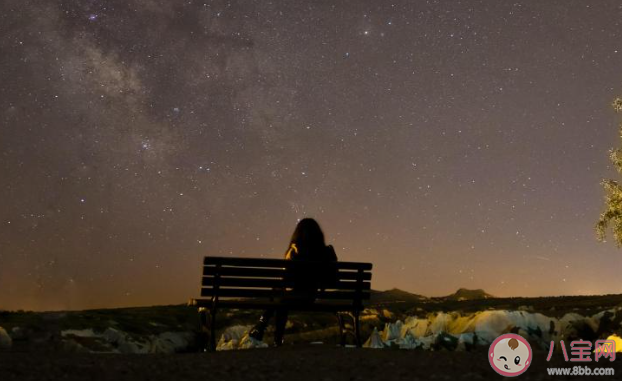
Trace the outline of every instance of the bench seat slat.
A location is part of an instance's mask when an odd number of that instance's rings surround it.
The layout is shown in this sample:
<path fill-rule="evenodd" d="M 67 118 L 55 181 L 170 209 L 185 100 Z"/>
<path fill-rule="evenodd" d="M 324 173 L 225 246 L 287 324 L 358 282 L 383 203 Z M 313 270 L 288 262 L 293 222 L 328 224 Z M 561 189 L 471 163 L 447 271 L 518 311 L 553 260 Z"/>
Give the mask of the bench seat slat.
<path fill-rule="evenodd" d="M 245 258 L 223 257 L 204 257 L 204 266 L 221 264 L 222 265 L 267 268 L 286 268 L 300 264 L 304 265 L 302 261 L 290 261 L 283 259 L 261 258 Z M 358 270 L 372 270 L 372 263 L 350 262 L 335 262 L 335 263 L 339 269 Z"/>
<path fill-rule="evenodd" d="M 211 287 L 203 287 L 201 290 L 201 297 L 207 297 L 214 296 L 216 292 L 219 297 L 256 298 L 280 298 L 284 295 L 289 296 L 295 296 L 296 294 L 292 292 L 284 292 L 280 290 L 256 289 L 228 288 L 220 288 L 216 290 Z M 326 291 L 317 293 L 317 299 L 348 300 L 355 300 L 360 298 L 360 300 L 369 300 L 371 294 L 367 291 L 360 292 L 360 294 L 354 291 Z"/>
<path fill-rule="evenodd" d="M 352 310 L 352 303 L 348 303 L 331 301 L 323 301 L 309 304 L 302 304 L 290 303 L 286 304 L 289 310 L 306 311 L 332 312 L 339 311 L 348 311 Z M 233 299 L 225 299 L 218 302 L 219 307 L 226 308 L 251 309 L 264 310 L 270 308 L 277 308 L 283 306 L 283 304 L 279 302 L 259 301 L 255 300 Z M 205 307 L 209 308 L 213 305 L 211 299 L 191 299 L 189 305 L 197 307 Z"/>
<path fill-rule="evenodd" d="M 272 268 L 260 268 L 238 267 L 223 267 L 218 270 L 219 275 L 224 276 L 250 277 L 267 278 L 283 278 L 286 273 L 286 269 Z M 205 266 L 203 270 L 203 276 L 215 275 L 217 270 L 215 266 Z"/>
<path fill-rule="evenodd" d="M 217 282 L 220 287 L 238 287 L 261 288 L 273 288 L 294 287 L 294 280 L 288 280 L 272 278 L 251 278 L 229 277 L 221 277 Z M 351 290 L 356 290 L 360 287 L 361 290 L 370 290 L 370 282 L 361 282 L 361 283 L 354 281 L 339 281 L 331 284 L 330 287 L 325 287 L 328 289 Z M 215 286 L 216 277 L 203 277 L 202 282 L 202 286 Z"/>
<path fill-rule="evenodd" d="M 283 278 L 287 272 L 285 269 L 273 268 L 262 268 L 240 267 L 223 267 L 218 270 L 219 275 L 223 276 L 268 278 Z M 362 281 L 367 281 L 371 280 L 372 276 L 371 272 L 364 272 L 360 273 L 355 271 L 338 271 L 338 280 L 358 280 L 360 277 Z M 203 276 L 212 276 L 216 274 L 217 270 L 216 266 L 205 266 L 203 272 Z"/>

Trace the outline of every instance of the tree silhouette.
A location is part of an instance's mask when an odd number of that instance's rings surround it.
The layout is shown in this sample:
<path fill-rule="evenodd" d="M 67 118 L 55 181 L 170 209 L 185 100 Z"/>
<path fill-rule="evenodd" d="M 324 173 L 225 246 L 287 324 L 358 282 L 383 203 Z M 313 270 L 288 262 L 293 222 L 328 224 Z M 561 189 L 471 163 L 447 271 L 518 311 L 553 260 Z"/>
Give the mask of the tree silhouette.
<path fill-rule="evenodd" d="M 597 236 L 599 240 L 604 241 L 606 237 L 608 228 L 611 228 L 614 239 L 618 247 L 622 246 L 622 186 L 618 180 L 607 179 L 602 182 L 606 194 L 605 199 L 605 209 L 601 214 L 596 226 Z M 609 150 L 610 158 L 618 173 L 622 175 L 622 148 L 618 148 Z M 622 98 L 618 97 L 613 101 L 612 105 L 615 111 L 619 113 L 622 112 Z M 619 127 L 620 138 L 622 139 L 622 122 Z"/>

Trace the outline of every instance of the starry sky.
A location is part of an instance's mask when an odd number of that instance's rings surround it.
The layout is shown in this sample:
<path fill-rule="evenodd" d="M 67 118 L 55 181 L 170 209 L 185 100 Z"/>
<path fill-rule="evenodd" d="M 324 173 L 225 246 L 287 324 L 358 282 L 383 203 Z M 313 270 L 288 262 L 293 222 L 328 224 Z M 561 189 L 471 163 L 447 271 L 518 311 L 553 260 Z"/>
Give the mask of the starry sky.
<path fill-rule="evenodd" d="M 374 262 L 374 289 L 398 288 L 429 296 L 447 295 L 460 287 L 480 288 L 499 296 L 620 293 L 622 254 L 613 242 L 598 243 L 593 229 L 604 203 L 600 180 L 616 175 L 608 160 L 608 149 L 619 144 L 617 126 L 620 121 L 610 104 L 622 91 L 622 9 L 621 1 L 314 1 L 70 0 L 62 1 L 2 0 L 0 10 L 0 308 L 46 310 L 182 303 L 198 295 L 202 256 L 213 255 L 280 258 L 298 219 L 315 216 L 341 260 Z"/>

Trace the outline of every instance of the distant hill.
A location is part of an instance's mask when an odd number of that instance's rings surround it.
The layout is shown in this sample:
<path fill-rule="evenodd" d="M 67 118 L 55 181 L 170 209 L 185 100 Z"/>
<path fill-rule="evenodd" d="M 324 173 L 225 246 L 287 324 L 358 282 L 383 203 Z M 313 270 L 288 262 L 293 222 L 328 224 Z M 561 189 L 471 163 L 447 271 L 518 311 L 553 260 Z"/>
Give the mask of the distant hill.
<path fill-rule="evenodd" d="M 428 298 L 424 296 L 394 288 L 389 290 L 383 291 L 371 290 L 371 303 L 375 304 L 406 303 L 432 303 L 436 304 L 443 301 L 465 301 L 489 299 L 495 298 L 494 296 L 485 292 L 484 290 L 480 289 L 471 290 L 463 288 L 458 289 L 456 292 L 448 296 Z"/>
<path fill-rule="evenodd" d="M 494 296 L 485 292 L 484 290 L 480 289 L 468 290 L 470 289 L 460 288 L 455 293 L 441 298 L 447 300 L 459 301 L 474 300 L 487 299 L 494 298 Z"/>
<path fill-rule="evenodd" d="M 404 302 L 417 302 L 428 299 L 425 297 L 420 295 L 414 294 L 395 288 L 389 290 L 383 291 L 371 290 L 371 303 L 381 303 Z"/>

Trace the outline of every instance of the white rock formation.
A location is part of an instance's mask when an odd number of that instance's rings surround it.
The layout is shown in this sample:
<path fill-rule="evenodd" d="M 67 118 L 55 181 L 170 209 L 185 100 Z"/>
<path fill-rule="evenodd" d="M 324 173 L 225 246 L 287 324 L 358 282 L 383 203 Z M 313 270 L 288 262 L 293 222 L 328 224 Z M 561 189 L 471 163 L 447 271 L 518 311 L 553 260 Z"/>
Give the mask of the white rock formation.
<path fill-rule="evenodd" d="M 383 348 L 386 346 L 384 342 L 383 341 L 382 337 L 378 331 L 374 326 L 374 329 L 372 333 L 368 339 L 364 344 L 363 347 L 367 348 L 371 348 L 378 349 Z"/>
<path fill-rule="evenodd" d="M 237 326 L 228 327 L 221 336 L 217 344 L 216 350 L 223 350 L 246 349 L 255 348 L 266 348 L 269 346 L 262 341 L 255 340 L 248 335 L 248 333 L 253 326 L 235 325 Z"/>
<path fill-rule="evenodd" d="M 193 340 L 193 334 L 190 332 L 165 332 L 158 335 L 151 335 L 136 337 L 114 328 L 107 328 L 104 332 L 96 333 L 92 329 L 76 330 L 66 330 L 61 332 L 61 336 L 66 339 L 69 344 L 74 345 L 70 341 L 75 337 L 96 339 L 103 349 L 97 352 L 104 352 L 134 354 L 160 353 L 167 354 L 171 354 L 185 350 Z"/>
<path fill-rule="evenodd" d="M 542 348 L 547 349 L 551 341 L 557 342 L 562 339 L 577 338 L 581 330 L 587 329 L 597 333 L 603 318 L 607 314 L 613 322 L 617 313 L 622 313 L 622 307 L 600 312 L 591 316 L 583 316 L 574 312 L 568 313 L 559 319 L 541 314 L 524 311 L 491 310 L 461 315 L 459 312 L 430 314 L 424 317 L 409 317 L 403 322 L 387 323 L 380 334 L 376 328 L 364 346 L 371 348 L 383 348 L 391 346 L 398 346 L 402 348 L 414 348 L 433 349 L 440 347 L 447 349 L 467 350 L 476 345 L 488 345 L 501 334 L 512 332 L 517 332 Z M 613 328 L 616 334 L 622 332 L 622 326 Z"/>
<path fill-rule="evenodd" d="M 399 320 L 394 323 L 389 323 L 385 324 L 385 327 L 382 333 L 382 340 L 386 343 L 390 343 L 398 340 L 403 337 L 402 332 L 403 323 Z"/>
<path fill-rule="evenodd" d="M 12 346 L 12 339 L 9 335 L 4 328 L 0 327 L 0 349 L 10 349 Z"/>
<path fill-rule="evenodd" d="M 91 329 L 75 330 L 69 329 L 71 330 L 65 330 L 61 331 L 61 336 L 64 337 L 68 337 L 72 336 L 84 338 L 91 338 L 98 337 L 98 335 Z"/>
<path fill-rule="evenodd" d="M 410 331 L 406 331 L 402 337 L 396 342 L 400 349 L 415 349 L 423 346 L 423 344 L 416 338 L 413 335 Z"/>

